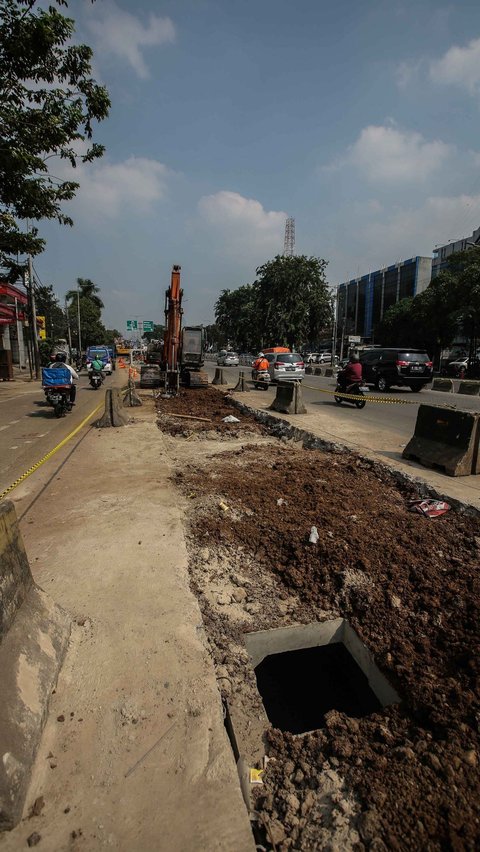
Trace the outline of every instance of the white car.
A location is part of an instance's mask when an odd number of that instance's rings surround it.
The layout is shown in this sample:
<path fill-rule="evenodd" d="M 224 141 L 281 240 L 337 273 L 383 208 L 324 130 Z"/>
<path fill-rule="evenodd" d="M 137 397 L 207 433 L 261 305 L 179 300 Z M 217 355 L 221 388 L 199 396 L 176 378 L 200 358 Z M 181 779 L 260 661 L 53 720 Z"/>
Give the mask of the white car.
<path fill-rule="evenodd" d="M 224 353 L 220 353 L 217 359 L 217 366 L 239 366 L 239 357 L 237 353 L 233 352 L 226 352 Z"/>

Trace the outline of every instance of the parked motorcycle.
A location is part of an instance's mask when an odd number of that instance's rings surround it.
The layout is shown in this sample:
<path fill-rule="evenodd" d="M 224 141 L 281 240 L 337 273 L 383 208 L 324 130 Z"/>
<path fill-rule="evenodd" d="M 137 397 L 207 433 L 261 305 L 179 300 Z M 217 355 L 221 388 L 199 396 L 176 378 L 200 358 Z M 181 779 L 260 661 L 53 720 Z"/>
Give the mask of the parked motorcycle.
<path fill-rule="evenodd" d="M 268 390 L 271 380 L 269 372 L 266 370 L 262 370 L 260 371 L 253 371 L 253 375 L 254 387 L 257 389 Z"/>
<path fill-rule="evenodd" d="M 89 382 L 92 388 L 96 390 L 100 388 L 103 382 L 103 376 L 101 372 L 96 371 L 92 371 L 89 378 Z"/>
<path fill-rule="evenodd" d="M 344 389 L 342 385 L 339 381 L 334 391 L 339 394 L 343 394 L 343 396 L 334 395 L 335 402 L 339 405 L 345 402 L 354 405 L 359 409 L 362 409 L 366 403 L 365 399 L 363 399 L 365 390 L 362 383 L 358 382 L 350 384 Z M 348 399 L 348 395 L 352 397 L 352 399 Z"/>

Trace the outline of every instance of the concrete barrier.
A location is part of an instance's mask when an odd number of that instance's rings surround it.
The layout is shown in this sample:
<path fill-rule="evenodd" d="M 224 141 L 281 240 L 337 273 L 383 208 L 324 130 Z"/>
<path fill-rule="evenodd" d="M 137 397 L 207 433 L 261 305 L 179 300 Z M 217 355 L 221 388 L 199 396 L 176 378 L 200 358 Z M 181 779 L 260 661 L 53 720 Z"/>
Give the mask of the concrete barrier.
<path fill-rule="evenodd" d="M 425 466 L 441 468 L 447 474 L 453 476 L 461 476 L 480 473 L 480 465 L 478 456 L 479 432 L 479 413 L 430 405 L 420 404 L 414 434 L 402 453 L 404 458 L 414 460 Z"/>
<path fill-rule="evenodd" d="M 303 401 L 301 385 L 299 382 L 280 382 L 277 386 L 276 396 L 269 408 L 274 411 L 291 414 L 305 414 L 307 411 Z"/>
<path fill-rule="evenodd" d="M 323 375 L 323 371 L 321 367 L 315 367 L 314 370 L 314 375 L 318 376 L 322 376 Z"/>
<path fill-rule="evenodd" d="M 213 381 L 212 379 L 212 384 L 215 385 L 225 385 L 228 383 L 227 382 L 224 378 L 224 373 L 223 368 L 216 367 L 215 374 Z"/>
<path fill-rule="evenodd" d="M 243 370 L 239 370 L 239 376 L 237 384 L 233 389 L 234 392 L 243 392 L 247 390 L 248 389 L 246 385 L 245 379 L 245 375 Z"/>
<path fill-rule="evenodd" d="M 334 374 L 334 369 L 331 367 L 327 367 L 325 370 L 325 377 L 332 377 Z"/>
<path fill-rule="evenodd" d="M 432 385 L 432 390 L 448 392 L 454 392 L 454 385 L 452 379 L 444 378 L 434 378 Z"/>
<path fill-rule="evenodd" d="M 460 394 L 467 395 L 478 396 L 480 392 L 480 381 L 465 380 L 460 382 L 458 393 Z"/>
<path fill-rule="evenodd" d="M 126 425 L 128 419 L 125 414 L 122 413 L 121 409 L 122 401 L 120 397 L 120 389 L 116 388 L 108 389 L 105 394 L 105 411 L 101 418 L 96 423 L 97 428 L 114 427 L 118 427 Z"/>
<path fill-rule="evenodd" d="M 305 374 L 308 375 L 312 375 L 313 373 L 313 368 L 309 365 L 308 364 L 305 368 Z"/>
<path fill-rule="evenodd" d="M 19 529 L 13 502 L 5 501 L 0 504 L 0 762 L 0 830 L 11 829 L 20 820 L 32 768 L 46 718 L 49 699 L 56 682 L 67 646 L 70 632 L 70 620 L 66 613 L 51 600 L 48 595 L 34 583 Z"/>
<path fill-rule="evenodd" d="M 140 377 L 140 388 L 151 388 L 160 387 L 161 381 L 160 366 L 155 364 L 144 364 L 141 366 Z"/>

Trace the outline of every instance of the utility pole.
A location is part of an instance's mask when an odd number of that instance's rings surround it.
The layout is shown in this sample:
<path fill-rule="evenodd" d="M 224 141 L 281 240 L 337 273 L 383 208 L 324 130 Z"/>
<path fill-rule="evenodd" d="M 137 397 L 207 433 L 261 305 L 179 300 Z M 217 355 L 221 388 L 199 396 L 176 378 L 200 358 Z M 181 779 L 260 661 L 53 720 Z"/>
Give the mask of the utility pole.
<path fill-rule="evenodd" d="M 78 357 L 82 358 L 81 357 L 82 352 L 81 331 L 80 303 L 80 295 L 78 281 L 77 283 L 77 310 L 78 332 L 78 351 L 79 349 Z"/>
<path fill-rule="evenodd" d="M 333 313 L 332 336 L 332 368 L 335 364 L 335 360 L 337 343 L 337 322 L 338 300 L 338 286 L 337 286 L 334 293 L 333 300 Z"/>
<path fill-rule="evenodd" d="M 28 257 L 28 267 L 29 285 L 30 301 L 32 324 L 32 343 L 34 360 L 35 376 L 36 381 L 40 378 L 40 362 L 38 342 L 36 319 L 36 312 L 35 297 L 33 273 L 33 268 L 31 254 Z"/>
<path fill-rule="evenodd" d="M 66 317 L 67 329 L 69 348 L 69 360 L 72 364 L 72 347 L 71 332 L 69 316 L 68 311 L 68 305 L 66 295 L 65 297 L 65 313 Z M 77 359 L 78 361 L 78 356 Z"/>

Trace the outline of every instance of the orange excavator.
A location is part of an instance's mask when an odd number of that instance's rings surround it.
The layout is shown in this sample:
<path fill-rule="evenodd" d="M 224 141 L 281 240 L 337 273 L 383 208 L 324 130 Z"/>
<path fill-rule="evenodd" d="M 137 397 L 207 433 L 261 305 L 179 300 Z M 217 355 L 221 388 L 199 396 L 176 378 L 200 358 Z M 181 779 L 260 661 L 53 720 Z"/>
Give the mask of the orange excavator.
<path fill-rule="evenodd" d="M 180 277 L 181 269 L 180 265 L 174 265 L 172 269 L 170 286 L 165 292 L 165 329 L 162 356 L 160 363 L 161 382 L 168 391 L 174 393 L 178 392 L 180 383 L 192 387 L 200 387 L 208 385 L 208 375 L 201 370 L 204 363 L 204 332 L 202 326 L 187 326 L 182 329 L 182 321 L 183 311 L 182 307 L 183 291 L 180 285 Z"/>

